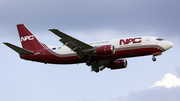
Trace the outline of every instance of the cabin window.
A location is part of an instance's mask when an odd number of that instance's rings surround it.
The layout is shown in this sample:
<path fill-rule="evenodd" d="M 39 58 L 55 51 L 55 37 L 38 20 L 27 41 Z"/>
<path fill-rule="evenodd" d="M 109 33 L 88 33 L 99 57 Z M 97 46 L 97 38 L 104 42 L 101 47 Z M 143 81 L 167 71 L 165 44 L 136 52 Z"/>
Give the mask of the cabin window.
<path fill-rule="evenodd" d="M 158 38 L 155 40 L 162 41 L 165 39 L 159 38 Z"/>

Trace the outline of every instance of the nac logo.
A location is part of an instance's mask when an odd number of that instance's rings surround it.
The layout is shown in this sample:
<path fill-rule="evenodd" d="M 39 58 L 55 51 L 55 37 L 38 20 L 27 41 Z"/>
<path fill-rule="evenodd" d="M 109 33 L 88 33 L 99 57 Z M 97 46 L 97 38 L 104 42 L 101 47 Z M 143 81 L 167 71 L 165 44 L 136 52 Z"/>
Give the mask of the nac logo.
<path fill-rule="evenodd" d="M 21 41 L 33 40 L 34 39 L 34 35 L 29 35 L 31 36 L 27 36 L 21 37 Z"/>
<path fill-rule="evenodd" d="M 132 43 L 130 42 L 135 43 L 141 43 L 141 38 L 139 36 L 138 38 L 134 38 L 124 39 L 120 39 L 120 45 L 122 45 L 125 44 L 123 45 L 127 44 Z"/>

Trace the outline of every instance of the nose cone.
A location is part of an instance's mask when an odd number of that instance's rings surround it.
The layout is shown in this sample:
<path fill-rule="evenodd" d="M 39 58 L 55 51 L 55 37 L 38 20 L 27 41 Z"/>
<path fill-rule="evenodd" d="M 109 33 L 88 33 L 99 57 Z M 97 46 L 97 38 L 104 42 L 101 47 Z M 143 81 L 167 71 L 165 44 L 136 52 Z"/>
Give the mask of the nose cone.
<path fill-rule="evenodd" d="M 173 43 L 167 41 L 164 45 L 164 49 L 167 50 L 173 47 Z"/>

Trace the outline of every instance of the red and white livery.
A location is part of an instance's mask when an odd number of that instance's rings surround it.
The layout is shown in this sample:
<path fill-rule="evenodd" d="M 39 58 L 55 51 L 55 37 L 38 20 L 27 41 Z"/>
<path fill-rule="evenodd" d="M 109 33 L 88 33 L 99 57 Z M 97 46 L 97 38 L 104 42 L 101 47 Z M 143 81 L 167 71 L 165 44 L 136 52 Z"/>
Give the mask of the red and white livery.
<path fill-rule="evenodd" d="M 92 71 L 99 72 L 100 69 L 101 71 L 106 67 L 111 69 L 112 70 L 117 69 L 126 68 L 127 64 L 127 60 L 123 58 L 135 57 L 139 56 L 152 55 L 153 57 L 153 61 L 157 61 L 156 60 L 155 56 L 160 55 L 165 51 L 173 47 L 172 43 L 160 38 L 156 37 L 137 37 L 123 38 L 111 40 L 93 42 L 89 43 L 85 43 L 62 32 L 56 29 L 51 29 L 49 30 L 61 38 L 58 40 L 64 44 L 64 46 L 57 46 L 47 45 L 39 42 L 36 38 L 23 24 L 18 24 L 17 27 L 22 45 L 23 48 L 14 45 L 6 42 L 3 43 L 15 51 L 19 53 L 19 54 L 22 59 L 35 61 L 44 63 L 59 64 L 67 64 L 86 63 L 86 65 L 91 66 Z"/>

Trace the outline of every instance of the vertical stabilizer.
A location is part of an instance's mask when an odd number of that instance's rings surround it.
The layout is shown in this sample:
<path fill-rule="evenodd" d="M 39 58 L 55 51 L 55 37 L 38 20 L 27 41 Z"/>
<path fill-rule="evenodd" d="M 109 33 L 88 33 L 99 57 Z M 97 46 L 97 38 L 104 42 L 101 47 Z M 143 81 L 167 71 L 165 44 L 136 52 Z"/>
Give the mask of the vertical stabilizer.
<path fill-rule="evenodd" d="M 26 49 L 30 50 L 30 51 L 42 49 L 44 48 L 41 44 L 36 38 L 24 25 L 25 24 L 18 24 L 17 27 L 19 34 L 21 43 L 23 48 Z"/>

